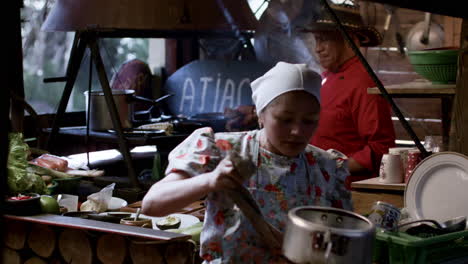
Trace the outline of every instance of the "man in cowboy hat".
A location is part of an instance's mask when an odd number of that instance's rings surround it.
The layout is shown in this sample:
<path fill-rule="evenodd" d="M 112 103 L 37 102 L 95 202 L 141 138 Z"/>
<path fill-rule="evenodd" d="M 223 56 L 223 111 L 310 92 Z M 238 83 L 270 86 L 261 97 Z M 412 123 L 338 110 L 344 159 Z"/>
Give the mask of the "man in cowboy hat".
<path fill-rule="evenodd" d="M 391 117 L 390 105 L 380 96 L 367 94 L 367 88 L 376 86 L 349 45 L 339 31 L 337 26 L 327 11 L 323 10 L 317 19 L 308 26 L 305 31 L 314 33 L 316 41 L 316 46 L 315 50 L 321 65 L 324 69 L 321 92 L 321 112 L 318 128 L 311 141 L 312 144 L 323 149 L 336 149 L 348 156 L 349 160 L 349 168 L 352 175 L 350 181 L 359 180 L 377 174 L 382 156 L 389 148 L 394 146 L 395 135 Z M 366 47 L 379 45 L 383 39 L 375 29 L 364 25 L 358 8 L 347 5 L 338 5 L 330 4 L 354 42 L 359 47 Z M 365 175 L 363 178 L 355 175 Z"/>

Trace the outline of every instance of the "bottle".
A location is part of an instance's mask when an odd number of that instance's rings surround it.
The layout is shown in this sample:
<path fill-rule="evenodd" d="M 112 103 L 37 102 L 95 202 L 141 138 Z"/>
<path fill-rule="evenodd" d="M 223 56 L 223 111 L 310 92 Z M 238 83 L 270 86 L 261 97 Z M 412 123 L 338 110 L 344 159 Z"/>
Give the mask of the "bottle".
<path fill-rule="evenodd" d="M 160 154 L 157 149 L 156 150 L 153 161 L 152 177 L 151 179 L 156 182 L 162 179 L 163 171 L 162 173 L 161 163 Z"/>

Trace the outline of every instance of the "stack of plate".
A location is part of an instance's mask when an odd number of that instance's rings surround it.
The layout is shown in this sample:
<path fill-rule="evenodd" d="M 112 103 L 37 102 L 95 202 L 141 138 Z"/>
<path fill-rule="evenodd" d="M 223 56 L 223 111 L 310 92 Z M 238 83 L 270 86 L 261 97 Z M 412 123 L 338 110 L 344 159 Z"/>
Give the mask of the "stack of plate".
<path fill-rule="evenodd" d="M 413 172 L 407 184 L 405 191 L 405 206 L 411 219 L 417 220 L 422 219 L 432 219 L 441 222 L 460 216 L 468 216 L 468 157 L 458 153 L 452 152 L 442 152 L 432 155 L 420 162 Z"/>

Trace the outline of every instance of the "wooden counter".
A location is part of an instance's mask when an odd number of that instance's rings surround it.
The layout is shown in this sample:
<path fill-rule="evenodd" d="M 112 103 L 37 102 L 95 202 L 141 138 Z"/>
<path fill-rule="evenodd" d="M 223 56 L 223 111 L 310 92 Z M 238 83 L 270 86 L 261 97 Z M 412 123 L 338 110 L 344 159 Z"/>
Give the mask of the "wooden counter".
<path fill-rule="evenodd" d="M 29 263 L 74 263 L 89 264 L 98 263 L 109 264 L 126 263 L 139 264 L 151 262 L 156 263 L 163 263 L 164 258 L 169 263 L 182 263 L 191 264 L 200 263 L 197 257 L 198 253 L 195 244 L 189 240 L 192 236 L 147 228 L 110 223 L 80 218 L 46 214 L 30 216 L 22 216 L 4 215 L 5 230 L 3 238 L 3 262 L 12 264 Z"/>
<path fill-rule="evenodd" d="M 191 236 L 158 230 L 125 225 L 93 220 L 85 219 L 77 217 L 72 217 L 49 214 L 39 214 L 41 215 L 27 216 L 23 216 L 3 215 L 7 219 L 30 222 L 33 223 L 70 228 L 111 233 L 120 235 L 131 236 L 155 240 L 163 240 L 167 241 L 178 240 L 186 240 Z"/>
<path fill-rule="evenodd" d="M 399 184 L 388 184 L 380 183 L 377 178 L 373 178 L 364 180 L 351 183 L 352 191 L 352 198 L 354 206 L 354 212 L 361 214 L 366 214 L 370 212 L 372 207 L 376 201 L 381 201 L 389 203 L 399 208 L 404 208 L 404 192 L 406 184 L 403 183 Z"/>

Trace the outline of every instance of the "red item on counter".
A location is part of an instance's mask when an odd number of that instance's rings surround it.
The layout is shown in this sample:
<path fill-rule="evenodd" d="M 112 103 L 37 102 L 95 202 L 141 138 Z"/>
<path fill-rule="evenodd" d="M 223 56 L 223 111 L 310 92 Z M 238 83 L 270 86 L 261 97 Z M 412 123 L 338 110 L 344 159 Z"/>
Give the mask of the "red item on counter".
<path fill-rule="evenodd" d="M 27 200 L 32 198 L 32 196 L 22 195 L 19 196 L 9 197 L 8 200 L 17 201 L 23 200 Z"/>
<path fill-rule="evenodd" d="M 59 171 L 64 172 L 68 170 L 68 161 L 66 160 L 53 155 L 48 154 L 44 154 L 39 157 L 30 161 L 30 163 L 43 167 L 56 170 Z"/>
<path fill-rule="evenodd" d="M 412 150 L 408 151 L 408 158 L 407 165 L 405 171 L 405 177 L 404 182 L 407 183 L 412 174 L 415 167 L 421 162 L 422 158 L 421 154 L 419 150 Z"/>

